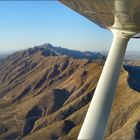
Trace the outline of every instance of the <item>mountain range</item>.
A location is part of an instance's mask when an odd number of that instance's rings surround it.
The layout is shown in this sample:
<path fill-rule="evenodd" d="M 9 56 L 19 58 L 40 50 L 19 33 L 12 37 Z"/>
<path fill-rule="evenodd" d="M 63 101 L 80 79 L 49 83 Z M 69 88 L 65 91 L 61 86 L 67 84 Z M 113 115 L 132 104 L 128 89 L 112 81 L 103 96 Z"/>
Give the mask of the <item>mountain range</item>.
<path fill-rule="evenodd" d="M 105 61 L 104 57 L 100 53 L 84 52 L 70 50 L 59 47 L 55 47 L 50 44 L 44 44 L 26 50 L 15 52 L 4 59 L 0 61 L 0 139 L 12 139 L 35 140 L 51 140 L 49 139 L 76 140 L 90 102 L 93 95 Z M 128 140 L 140 138 L 140 115 L 139 117 L 140 107 L 140 61 L 127 61 L 122 68 L 119 81 L 108 124 L 105 135 L 105 140 L 122 139 L 126 139 Z"/>

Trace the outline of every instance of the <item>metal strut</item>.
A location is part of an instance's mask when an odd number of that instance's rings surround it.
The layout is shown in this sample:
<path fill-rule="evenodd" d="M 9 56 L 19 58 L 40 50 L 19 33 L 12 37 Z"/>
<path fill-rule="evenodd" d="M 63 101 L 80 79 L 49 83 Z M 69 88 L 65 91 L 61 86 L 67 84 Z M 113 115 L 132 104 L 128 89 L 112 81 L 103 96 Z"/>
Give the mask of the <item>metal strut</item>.
<path fill-rule="evenodd" d="M 118 81 L 120 72 L 122 65 L 123 60 L 129 37 L 124 36 L 120 34 L 117 33 L 119 32 L 113 32 L 113 42 L 108 56 L 104 67 L 101 75 L 96 89 L 92 100 L 87 113 L 85 119 L 78 137 L 78 140 L 86 140 L 84 139 L 93 140 L 102 140 L 104 136 L 105 129 L 107 125 L 107 123 L 111 109 L 113 100 L 115 93 L 116 88 Z"/>

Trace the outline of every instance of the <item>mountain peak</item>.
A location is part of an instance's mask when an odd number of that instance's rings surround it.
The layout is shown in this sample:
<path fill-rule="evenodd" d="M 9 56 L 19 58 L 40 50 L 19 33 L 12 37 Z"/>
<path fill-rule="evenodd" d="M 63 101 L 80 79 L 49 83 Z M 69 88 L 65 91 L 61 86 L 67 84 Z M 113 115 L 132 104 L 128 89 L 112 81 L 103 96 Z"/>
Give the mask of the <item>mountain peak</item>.
<path fill-rule="evenodd" d="M 60 47 L 55 47 L 51 44 L 49 43 L 45 43 L 47 44 L 43 44 L 39 46 L 36 46 L 33 48 L 41 50 L 43 53 L 44 54 L 48 53 L 47 54 L 49 53 L 47 52 L 51 52 L 48 54 L 54 54 L 58 56 L 60 55 L 64 55 L 78 59 L 87 59 L 91 60 L 98 59 L 103 59 L 103 57 L 99 52 L 95 52 L 85 51 L 85 52 L 74 50 L 69 49 Z"/>
<path fill-rule="evenodd" d="M 37 46 L 33 47 L 36 48 L 45 48 L 43 49 L 47 48 L 51 48 L 49 49 L 53 48 L 53 45 L 49 43 L 47 43 Z"/>

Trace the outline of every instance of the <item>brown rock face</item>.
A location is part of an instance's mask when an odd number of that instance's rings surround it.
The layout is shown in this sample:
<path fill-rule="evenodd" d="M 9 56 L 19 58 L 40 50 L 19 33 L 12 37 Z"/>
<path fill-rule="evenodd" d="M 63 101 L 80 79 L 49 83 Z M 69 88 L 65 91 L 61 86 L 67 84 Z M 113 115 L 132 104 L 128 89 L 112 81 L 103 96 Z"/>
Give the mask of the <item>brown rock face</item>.
<path fill-rule="evenodd" d="M 80 129 L 90 102 L 97 84 L 101 72 L 103 67 L 103 61 L 90 61 L 86 59 L 76 59 L 62 55 L 58 55 L 52 51 L 46 52 L 36 49 L 29 49 L 29 50 L 18 52 L 8 57 L 0 62 L 0 139 L 17 139 L 15 138 L 30 140 L 38 140 L 61 139 L 71 140 L 77 138 Z M 136 76 L 133 67 L 129 65 L 122 70 L 114 102 L 113 104 L 105 137 L 106 140 L 117 139 L 140 139 L 140 95 L 137 87 L 138 83 L 131 82 L 130 77 L 134 79 L 138 82 L 138 76 Z M 140 74 L 138 68 L 136 74 Z"/>

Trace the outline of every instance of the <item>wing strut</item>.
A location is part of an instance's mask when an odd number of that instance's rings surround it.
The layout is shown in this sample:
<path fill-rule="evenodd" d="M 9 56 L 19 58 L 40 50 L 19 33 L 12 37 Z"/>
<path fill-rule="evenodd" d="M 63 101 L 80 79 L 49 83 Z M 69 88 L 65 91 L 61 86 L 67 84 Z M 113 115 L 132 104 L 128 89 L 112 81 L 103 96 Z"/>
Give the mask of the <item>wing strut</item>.
<path fill-rule="evenodd" d="M 87 113 L 85 119 L 78 137 L 78 140 L 101 140 L 103 139 L 105 130 L 109 116 L 111 109 L 113 100 L 115 93 L 116 87 L 118 82 L 120 71 L 122 67 L 122 64 L 125 52 L 129 38 L 129 36 L 127 37 L 122 35 L 115 31 L 113 31 L 113 42 L 108 56 L 104 67 L 101 75 L 96 89 L 92 100 L 91 102 Z"/>

